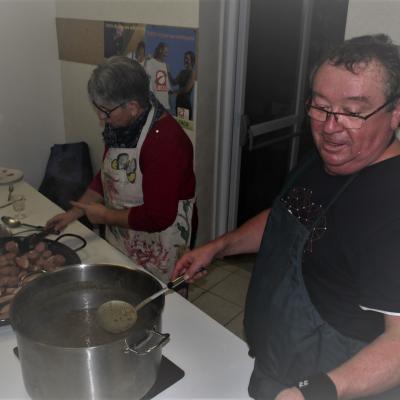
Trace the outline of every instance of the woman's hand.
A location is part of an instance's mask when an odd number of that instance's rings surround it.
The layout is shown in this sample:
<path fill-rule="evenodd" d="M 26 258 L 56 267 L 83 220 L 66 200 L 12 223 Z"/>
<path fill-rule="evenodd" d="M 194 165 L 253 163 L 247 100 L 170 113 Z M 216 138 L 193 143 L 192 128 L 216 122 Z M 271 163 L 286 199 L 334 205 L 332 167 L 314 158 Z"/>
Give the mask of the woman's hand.
<path fill-rule="evenodd" d="M 45 229 L 53 229 L 57 231 L 61 231 L 65 229 L 70 223 L 76 220 L 82 216 L 79 210 L 69 210 L 69 211 L 62 213 L 56 215 L 49 220 L 48 220 L 46 224 Z"/>

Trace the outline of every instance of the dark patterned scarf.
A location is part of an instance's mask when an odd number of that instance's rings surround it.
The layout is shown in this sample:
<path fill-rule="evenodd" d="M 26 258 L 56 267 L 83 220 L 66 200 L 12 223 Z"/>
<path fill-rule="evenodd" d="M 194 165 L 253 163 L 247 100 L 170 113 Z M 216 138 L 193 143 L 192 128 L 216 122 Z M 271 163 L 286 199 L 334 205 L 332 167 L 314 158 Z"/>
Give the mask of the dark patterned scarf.
<path fill-rule="evenodd" d="M 149 129 L 149 131 L 165 111 L 163 106 L 155 97 L 152 92 L 149 99 L 150 103 L 132 124 L 127 127 L 123 127 L 113 128 L 107 123 L 102 134 L 105 145 L 110 148 L 134 148 L 136 147 L 142 130 L 147 120 L 152 105 L 154 108 L 154 114 Z"/>

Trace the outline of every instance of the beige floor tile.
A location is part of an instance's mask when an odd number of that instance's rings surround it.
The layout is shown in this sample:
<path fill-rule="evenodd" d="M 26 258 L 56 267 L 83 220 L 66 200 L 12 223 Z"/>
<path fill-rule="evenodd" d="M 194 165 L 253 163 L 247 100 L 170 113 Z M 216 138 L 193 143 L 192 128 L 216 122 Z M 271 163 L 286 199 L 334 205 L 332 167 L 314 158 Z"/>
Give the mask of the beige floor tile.
<path fill-rule="evenodd" d="M 224 262 L 223 263 L 222 262 L 218 268 L 220 268 L 231 273 L 235 273 L 239 271 L 240 269 L 235 265 Z"/>
<path fill-rule="evenodd" d="M 249 271 L 251 271 L 253 267 L 255 262 L 256 256 L 255 254 L 244 254 L 242 255 L 233 256 L 225 258 L 225 261 L 242 269 Z"/>
<path fill-rule="evenodd" d="M 223 258 L 221 259 L 217 258 L 219 259 L 214 259 L 211 265 L 212 267 L 215 266 L 222 266 L 226 265 L 226 263 Z"/>
<path fill-rule="evenodd" d="M 195 285 L 203 289 L 208 290 L 223 280 L 233 272 L 224 269 L 219 266 L 211 266 L 207 275 L 199 280 L 195 281 Z"/>
<path fill-rule="evenodd" d="M 237 267 L 237 269 L 235 273 L 236 274 L 249 281 L 251 277 L 252 272 L 248 270 L 240 268 Z"/>
<path fill-rule="evenodd" d="M 204 291 L 206 290 L 202 289 L 194 284 L 190 284 L 189 286 L 188 299 L 191 303 L 192 302 L 204 293 L 206 292 Z"/>
<path fill-rule="evenodd" d="M 248 287 L 249 283 L 249 280 L 235 273 L 228 276 L 210 289 L 209 292 L 215 294 L 241 307 L 244 307 L 245 300 Z"/>
<path fill-rule="evenodd" d="M 203 294 L 195 300 L 194 299 L 193 304 L 200 308 L 203 311 L 218 322 L 223 325 L 227 324 L 231 320 L 238 314 L 240 313 L 241 309 L 240 307 L 225 300 L 208 292 Z"/>
<path fill-rule="evenodd" d="M 224 326 L 231 331 L 233 333 L 244 340 L 245 340 L 244 328 L 243 323 L 244 316 L 244 312 L 241 312 L 240 314 L 235 317 L 229 322 Z"/>

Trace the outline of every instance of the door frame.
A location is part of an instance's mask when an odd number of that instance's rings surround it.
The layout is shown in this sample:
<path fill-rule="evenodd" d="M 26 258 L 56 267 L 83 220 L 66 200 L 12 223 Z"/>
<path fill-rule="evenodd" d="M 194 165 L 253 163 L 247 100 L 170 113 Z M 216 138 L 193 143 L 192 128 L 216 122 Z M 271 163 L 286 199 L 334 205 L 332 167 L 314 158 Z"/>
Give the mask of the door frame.
<path fill-rule="evenodd" d="M 241 158 L 241 148 L 247 141 L 251 141 L 256 136 L 265 135 L 277 129 L 292 127 L 294 135 L 291 139 L 289 170 L 296 166 L 300 139 L 297 133 L 302 125 L 304 114 L 303 100 L 307 79 L 307 68 L 312 16 L 312 11 L 314 0 L 302 0 L 301 26 L 299 52 L 299 62 L 297 70 L 297 84 L 294 114 L 278 119 L 251 126 L 248 125 L 244 110 L 247 64 L 247 46 L 249 35 L 250 9 L 251 1 L 245 0 L 224 1 L 223 14 L 223 25 L 221 34 L 220 73 L 219 99 L 221 106 L 218 113 L 217 122 L 218 141 L 217 146 L 215 191 L 215 220 L 213 236 L 218 236 L 236 227 L 239 197 Z"/>

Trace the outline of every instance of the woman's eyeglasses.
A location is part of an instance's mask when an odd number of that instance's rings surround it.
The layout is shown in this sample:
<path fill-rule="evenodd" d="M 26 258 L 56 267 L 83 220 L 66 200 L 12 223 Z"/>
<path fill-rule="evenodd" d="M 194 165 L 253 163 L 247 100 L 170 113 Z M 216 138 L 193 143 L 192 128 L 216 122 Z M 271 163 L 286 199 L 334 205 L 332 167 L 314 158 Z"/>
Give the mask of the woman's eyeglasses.
<path fill-rule="evenodd" d="M 104 114 L 104 117 L 100 117 L 100 119 L 107 119 L 111 118 L 111 113 L 117 109 L 125 104 L 127 102 L 124 102 L 118 105 L 111 109 L 106 109 L 101 106 L 97 105 L 93 100 L 92 103 L 97 110 Z"/>

